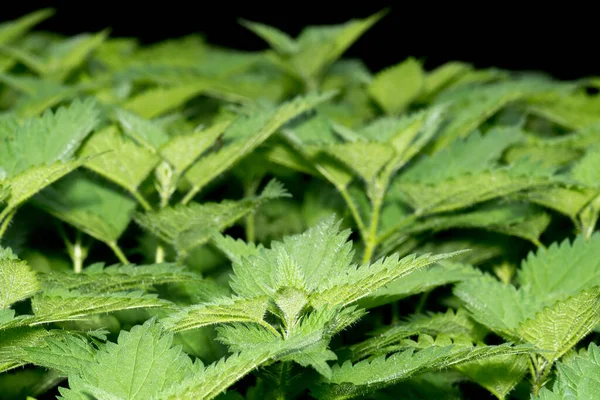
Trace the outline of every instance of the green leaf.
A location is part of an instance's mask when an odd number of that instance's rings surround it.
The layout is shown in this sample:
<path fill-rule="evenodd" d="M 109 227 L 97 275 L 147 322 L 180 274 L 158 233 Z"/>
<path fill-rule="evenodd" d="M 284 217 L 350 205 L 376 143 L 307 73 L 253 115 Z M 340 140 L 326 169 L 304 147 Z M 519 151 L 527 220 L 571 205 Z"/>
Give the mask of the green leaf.
<path fill-rule="evenodd" d="M 370 265 L 364 265 L 358 268 L 349 268 L 344 274 L 340 276 L 331 283 L 327 284 L 321 286 L 321 291 L 311 296 L 311 304 L 315 307 L 319 307 L 328 304 L 335 304 L 348 305 L 368 295 L 378 289 L 397 279 L 404 277 L 415 271 L 437 262 L 461 253 L 432 255 L 427 254 L 418 257 L 413 254 L 400 259 L 397 254 L 381 259 Z"/>
<path fill-rule="evenodd" d="M 144 118 L 154 118 L 162 115 L 169 111 L 177 109 L 181 107 L 188 101 L 202 92 L 207 88 L 207 84 L 202 83 L 195 85 L 186 85 L 171 87 L 160 87 L 149 89 L 135 96 L 128 99 L 121 107 Z"/>
<path fill-rule="evenodd" d="M 177 312 L 162 320 L 166 328 L 174 332 L 184 331 L 198 328 L 209 325 L 218 324 L 239 322 L 265 324 L 263 319 L 267 310 L 268 300 L 266 297 L 261 297 L 244 299 L 244 298 L 235 297 L 218 299 L 210 303 L 199 304 L 187 307 Z"/>
<path fill-rule="evenodd" d="M 419 62 L 413 58 L 408 59 L 394 66 L 388 68 L 378 73 L 369 85 L 368 89 L 369 93 L 385 111 L 388 114 L 398 114 L 404 111 L 407 106 L 420 95 L 424 85 L 424 76 L 422 68 Z"/>
<path fill-rule="evenodd" d="M 0 310 L 8 309 L 14 303 L 27 298 L 36 293 L 40 288 L 40 284 L 34 271 L 32 271 L 26 262 L 18 259 L 12 252 L 11 248 L 4 248 L 0 247 Z"/>
<path fill-rule="evenodd" d="M 141 145 L 153 152 L 158 148 L 169 140 L 168 134 L 154 122 L 141 117 L 131 112 L 126 111 L 122 109 L 117 109 L 115 113 L 117 119 L 125 134 L 131 137 Z"/>
<path fill-rule="evenodd" d="M 4 208 L 0 213 L 0 222 L 21 204 L 49 185 L 81 166 L 80 160 L 66 162 L 58 161 L 47 166 L 43 166 L 32 167 L 28 169 L 16 176 L 3 182 L 4 188 L 10 188 L 10 193 Z"/>
<path fill-rule="evenodd" d="M 274 50 L 284 56 L 287 55 L 292 55 L 299 52 L 300 49 L 297 43 L 285 33 L 273 27 L 261 23 L 244 20 L 241 20 L 240 23 L 267 42 Z"/>
<path fill-rule="evenodd" d="M 306 82 L 313 82 L 322 75 L 327 68 L 335 61 L 366 31 L 387 13 L 383 11 L 364 19 L 354 19 L 340 25 L 320 26 L 311 26 L 304 28 L 294 42 L 284 39 L 283 34 L 270 27 L 247 26 L 264 39 L 268 34 L 268 42 L 276 43 L 277 49 L 284 45 L 286 51 L 291 43 L 295 43 L 294 52 L 290 55 L 282 53 L 280 57 L 273 59 L 278 65 Z"/>
<path fill-rule="evenodd" d="M 291 260 L 300 270 L 305 280 L 304 284 L 308 290 L 313 291 L 329 284 L 333 286 L 335 281 L 348 267 L 352 260 L 353 253 L 351 243 L 346 241 L 351 233 L 347 230 L 339 233 L 339 226 L 340 222 L 331 217 L 322 221 L 315 226 L 300 234 L 285 237 L 281 243 L 274 242 L 270 250 L 259 250 L 254 254 L 240 257 L 241 261 L 233 264 L 234 275 L 230 284 L 231 288 L 239 295 L 249 297 L 265 295 L 273 296 L 278 288 L 277 276 L 282 274 L 278 271 L 286 266 L 279 263 L 285 260 Z"/>
<path fill-rule="evenodd" d="M 124 293 L 124 292 L 95 295 L 93 294 L 86 294 L 76 291 L 55 290 L 54 292 L 43 292 L 37 295 L 32 298 L 32 306 L 35 316 L 29 320 L 26 320 L 27 324 L 32 326 L 54 322 L 75 320 L 83 318 L 90 315 L 100 314 L 117 311 L 142 308 L 163 307 L 172 304 L 165 300 L 159 299 L 153 295 L 145 295 L 141 292 L 134 292 Z"/>
<path fill-rule="evenodd" d="M 185 176 L 193 187 L 183 200 L 184 204 L 215 178 L 234 166 L 238 161 L 254 150 L 289 121 L 303 113 L 312 109 L 317 105 L 331 98 L 334 93 L 327 93 L 320 95 L 310 95 L 296 98 L 272 110 L 260 111 L 248 117 L 240 117 L 229 125 L 223 136 L 236 138 L 240 132 L 244 135 L 226 145 L 220 150 L 202 158 L 188 169 Z"/>
<path fill-rule="evenodd" d="M 140 146 L 120 133 L 116 126 L 108 126 L 92 135 L 82 147 L 79 156 L 84 157 L 95 156 L 85 161 L 84 166 L 89 169 L 118 184 L 132 193 L 136 192 L 138 187 L 158 163 L 160 158 L 148 150 Z"/>
<path fill-rule="evenodd" d="M 149 211 L 143 214 L 139 213 L 133 218 L 142 227 L 166 242 L 172 244 L 180 252 L 185 253 L 209 241 L 215 232 L 221 231 L 235 223 L 239 219 L 252 212 L 267 201 L 288 195 L 278 181 L 271 181 L 260 195 L 238 201 L 226 200 L 220 203 L 195 203 L 164 208 L 158 211 Z"/>
<path fill-rule="evenodd" d="M 529 110 L 533 113 L 548 119 L 569 129 L 578 129 L 590 127 L 599 123 L 598 113 L 600 109 L 600 99 L 590 96 L 584 93 L 574 93 L 564 96 L 556 96 L 548 98 L 542 98 L 532 101 Z"/>
<path fill-rule="evenodd" d="M 351 143 L 346 143 L 329 145 L 325 149 L 330 155 L 340 160 L 351 169 L 368 184 L 373 181 L 382 168 L 388 163 L 395 154 L 394 150 L 388 145 L 381 143 L 374 143 L 355 142 Z"/>
<path fill-rule="evenodd" d="M 0 24 L 0 45 L 10 42 L 22 36 L 23 35 L 34 26 L 46 19 L 50 17 L 54 14 L 54 10 L 49 8 L 38 10 L 23 16 L 20 18 L 12 21 L 8 21 Z"/>
<path fill-rule="evenodd" d="M 427 72 L 424 78 L 424 86 L 419 100 L 427 100 L 434 96 L 472 69 L 471 65 L 460 62 L 451 61 L 438 67 L 431 71 Z"/>
<path fill-rule="evenodd" d="M 160 392 L 168 389 L 177 383 L 199 372 L 201 364 L 193 364 L 190 358 L 177 347 L 173 346 L 173 339 L 172 334 L 167 333 L 152 319 L 140 326 L 134 326 L 129 332 L 121 331 L 117 343 L 108 343 L 100 348 L 93 360 L 84 360 L 85 367 L 69 373 L 69 389 L 60 388 L 61 395 L 68 400 L 74 393 L 89 394 L 99 398 L 124 399 L 130 400 L 141 399 L 157 399 Z"/>
<path fill-rule="evenodd" d="M 292 336 L 285 340 L 271 335 L 268 342 L 244 350 L 210 365 L 201 372 L 185 380 L 170 390 L 161 394 L 160 399 L 176 400 L 181 398 L 208 399 L 214 398 L 251 371 L 268 362 L 290 357 L 296 354 L 301 354 L 305 349 L 309 349 L 323 339 L 323 329 L 314 330 L 312 325 L 306 330 L 300 330 L 297 335 Z"/>
<path fill-rule="evenodd" d="M 510 167 L 495 168 L 491 170 L 473 174 L 462 175 L 453 179 L 445 180 L 434 185 L 430 185 L 419 182 L 409 182 L 399 179 L 394 182 L 391 191 L 391 198 L 397 197 L 414 207 L 416 215 L 423 215 L 456 210 L 494 199 L 512 195 L 522 191 L 539 188 L 548 188 L 558 184 L 560 178 L 553 176 L 552 171 L 543 170 L 533 165 L 524 162 Z"/>
<path fill-rule="evenodd" d="M 26 364 L 22 357 L 24 356 L 24 348 L 41 345 L 46 337 L 50 334 L 47 330 L 37 327 L 21 327 L 12 329 L 0 329 L 0 372 L 4 372 Z"/>
<path fill-rule="evenodd" d="M 569 174 L 577 181 L 589 187 L 596 188 L 600 187 L 600 173 L 598 172 L 600 168 L 600 146 L 596 146 L 589 149 L 582 158 L 579 159 L 573 166 Z"/>
<path fill-rule="evenodd" d="M 69 38 L 60 42 L 54 46 L 50 47 L 44 67 L 44 74 L 54 79 L 61 81 L 65 80 L 74 70 L 84 63 L 90 54 L 108 38 L 109 33 L 108 29 L 95 34 L 80 34 Z"/>
<path fill-rule="evenodd" d="M 86 267 L 81 273 L 75 274 L 71 272 L 54 271 L 40 274 L 44 287 L 69 290 L 75 289 L 79 292 L 89 294 L 101 294 L 135 290 L 142 290 L 149 289 L 157 285 L 181 283 L 185 282 L 197 284 L 201 277 L 195 273 L 186 271 L 184 267 L 168 263 L 145 265 L 115 265 L 104 267 L 104 263 L 97 263 Z"/>
<path fill-rule="evenodd" d="M 424 157 L 416 162 L 402 174 L 401 180 L 408 182 L 416 182 L 432 184 L 470 174 L 475 174 L 483 172 L 495 166 L 505 148 L 523 139 L 520 131 L 515 129 L 500 129 L 496 128 L 482 136 L 478 131 L 464 139 L 456 141 L 446 148 L 429 157 Z"/>
<path fill-rule="evenodd" d="M 562 185 L 559 182 L 557 186 L 551 187 L 544 186 L 532 188 L 515 194 L 514 198 L 525 200 L 556 211 L 571 218 L 572 220 L 576 221 L 580 213 L 593 198 L 595 194 L 594 190 L 581 187 Z"/>
<path fill-rule="evenodd" d="M 94 100 L 88 99 L 84 101 L 75 101 L 67 108 L 62 106 L 54 113 L 48 110 L 40 118 L 30 118 L 21 123 L 11 135 L 2 137 L 0 144 L 0 151 L 3 155 L 0 166 L 0 173 L 9 178 L 14 177 L 32 167 L 49 166 L 58 161 L 66 162 L 70 160 L 80 145 L 96 126 L 99 121 L 99 114 Z"/>
<path fill-rule="evenodd" d="M 486 358 L 459 365 L 456 368 L 470 379 L 485 388 L 493 394 L 500 400 L 506 399 L 508 395 L 525 376 L 528 370 L 528 366 L 527 357 L 522 355 L 501 355 L 494 357 Z"/>
<path fill-rule="evenodd" d="M 572 399 L 582 399 L 593 398 L 600 389 L 600 382 L 598 378 L 600 375 L 600 350 L 596 344 L 591 343 L 586 352 L 581 352 L 574 357 L 567 361 L 558 363 L 557 366 L 558 374 L 551 391 L 547 388 L 542 388 L 539 395 L 531 398 L 537 400 L 558 400 L 567 398 Z"/>
<path fill-rule="evenodd" d="M 131 219 L 136 206 L 134 199 L 99 182 L 88 178 L 83 174 L 75 172 L 57 182 L 36 195 L 32 203 L 56 217 L 76 227 L 87 234 L 106 243 L 116 242 L 127 227 Z"/>
<path fill-rule="evenodd" d="M 523 262 L 517 276 L 518 282 L 531 293 L 531 295 L 543 301 L 548 305 L 560 299 L 576 295 L 585 289 L 589 289 L 595 286 L 600 286 L 600 257 L 599 253 L 600 233 L 595 233 L 588 241 L 580 235 L 571 242 L 567 239 L 560 243 L 554 243 L 547 248 L 540 248 L 535 254 L 531 253 Z"/>
<path fill-rule="evenodd" d="M 80 93 L 84 87 L 83 85 L 64 85 L 57 82 L 45 80 L 38 78 L 0 74 L 0 81 L 22 93 L 18 100 L 15 103 L 13 107 L 14 112 L 21 117 L 36 117 L 46 110 L 74 97 Z"/>
<path fill-rule="evenodd" d="M 526 341 L 534 345 L 541 350 L 546 350 L 540 355 L 552 363 L 557 360 L 588 334 L 600 323 L 600 289 L 596 287 L 589 290 L 585 290 L 575 296 L 554 303 L 551 307 L 547 307 L 519 326 L 519 335 Z"/>
<path fill-rule="evenodd" d="M 474 342 L 480 342 L 488 332 L 482 326 L 473 321 L 464 309 L 460 309 L 456 312 L 450 309 L 444 313 L 433 313 L 412 315 L 405 320 L 398 324 L 379 329 L 371 333 L 370 338 L 349 347 L 351 359 L 357 361 L 369 357 L 390 353 L 398 349 L 403 340 L 419 334 L 425 334 L 435 336 L 443 334 L 450 338 L 457 339 L 467 338 Z"/>
<path fill-rule="evenodd" d="M 506 344 L 497 346 L 456 346 L 448 345 L 430 346 L 418 351 L 411 350 L 395 353 L 389 357 L 383 356 L 371 360 L 367 360 L 354 364 L 348 361 L 341 365 L 333 366 L 333 377 L 313 390 L 313 395 L 320 399 L 348 399 L 363 396 L 385 387 L 390 386 L 416 375 L 430 371 L 434 371 L 477 359 L 509 354 L 518 354 L 531 352 L 528 347 L 515 347 Z"/>
<path fill-rule="evenodd" d="M 478 87 L 476 91 L 468 85 L 456 91 L 457 93 L 446 98 L 440 98 L 435 102 L 451 105 L 452 120 L 444 127 L 433 147 L 433 151 L 439 151 L 458 138 L 463 138 L 470 134 L 501 109 L 511 103 L 522 99 L 526 97 L 535 95 L 556 89 L 556 84 L 524 79 L 510 82 L 502 82 Z"/>
<path fill-rule="evenodd" d="M 210 126 L 208 128 L 196 131 L 190 134 L 180 135 L 173 137 L 164 145 L 160 148 L 160 154 L 174 167 L 177 177 L 181 175 L 202 155 L 213 145 L 231 123 L 230 121 L 224 121 Z"/>
<path fill-rule="evenodd" d="M 416 271 L 403 278 L 394 281 L 359 300 L 358 304 L 367 309 L 390 303 L 419 293 L 426 292 L 436 287 L 466 280 L 480 276 L 480 272 L 468 265 L 447 261 L 443 261 L 429 268 Z"/>
<path fill-rule="evenodd" d="M 502 233 L 522 238 L 538 245 L 540 236 L 548 226 L 550 222 L 550 216 L 538 208 L 529 204 L 522 204 L 516 203 L 510 204 L 492 203 L 484 205 L 473 210 L 460 213 L 444 214 L 433 215 L 397 230 L 396 236 L 407 235 L 413 235 L 429 231 L 437 232 L 455 228 L 479 228 Z"/>
<path fill-rule="evenodd" d="M 93 363 L 96 354 L 96 350 L 87 340 L 82 337 L 71 334 L 54 335 L 47 337 L 36 347 L 31 347 L 25 348 L 25 354 L 23 360 L 36 365 L 55 370 L 60 371 L 61 375 L 77 374 L 91 363 Z"/>
<path fill-rule="evenodd" d="M 454 294 L 464 302 L 466 308 L 474 319 L 485 326 L 509 339 L 518 340 L 516 332 L 521 323 L 528 319 L 533 318 L 539 307 L 539 300 L 526 291 L 518 290 L 511 284 L 504 284 L 488 275 L 486 275 L 478 279 L 472 279 L 459 283 L 454 290 Z"/>

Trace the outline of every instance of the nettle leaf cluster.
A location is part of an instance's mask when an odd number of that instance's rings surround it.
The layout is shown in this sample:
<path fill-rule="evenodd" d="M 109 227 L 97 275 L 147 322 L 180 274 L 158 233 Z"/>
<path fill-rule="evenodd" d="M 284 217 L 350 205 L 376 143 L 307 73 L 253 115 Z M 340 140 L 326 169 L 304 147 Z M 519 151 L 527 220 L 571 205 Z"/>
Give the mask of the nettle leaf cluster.
<path fill-rule="evenodd" d="M 598 78 L 564 82 L 545 75 L 474 67 L 457 61 L 428 70 L 414 57 L 374 73 L 360 60 L 343 57 L 346 50 L 385 16 L 385 12 L 333 26 L 308 26 L 296 37 L 256 21 L 239 22 L 265 41 L 267 50 L 252 52 L 216 47 L 197 34 L 143 46 L 134 38 L 113 38 L 108 30 L 67 37 L 34 29 L 54 12 L 46 9 L 0 24 L 0 397 L 8 399 L 332 399 L 592 399 L 599 393 L 600 235 L 595 231 L 600 212 L 600 103 Z"/>

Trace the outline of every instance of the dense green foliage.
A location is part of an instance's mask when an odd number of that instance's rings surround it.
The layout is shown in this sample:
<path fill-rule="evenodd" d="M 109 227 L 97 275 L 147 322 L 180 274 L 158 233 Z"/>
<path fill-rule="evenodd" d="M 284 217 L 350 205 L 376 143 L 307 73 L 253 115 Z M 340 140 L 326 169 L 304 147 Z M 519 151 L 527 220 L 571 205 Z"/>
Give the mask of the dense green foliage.
<path fill-rule="evenodd" d="M 250 21 L 239 21 L 268 44 L 267 51 L 249 52 L 215 47 L 197 35 L 141 46 L 136 39 L 110 37 L 109 31 L 66 37 L 33 29 L 53 12 L 45 9 L 0 25 L 0 390 L 2 399 L 307 399 L 593 399 L 600 391 L 600 233 L 595 233 L 600 210 L 600 115 L 599 78 L 565 82 L 540 74 L 478 68 L 456 61 L 428 71 L 412 57 L 374 74 L 360 60 L 343 58 L 343 53 L 385 13 L 335 26 L 310 26 L 295 39 L 273 27 Z"/>

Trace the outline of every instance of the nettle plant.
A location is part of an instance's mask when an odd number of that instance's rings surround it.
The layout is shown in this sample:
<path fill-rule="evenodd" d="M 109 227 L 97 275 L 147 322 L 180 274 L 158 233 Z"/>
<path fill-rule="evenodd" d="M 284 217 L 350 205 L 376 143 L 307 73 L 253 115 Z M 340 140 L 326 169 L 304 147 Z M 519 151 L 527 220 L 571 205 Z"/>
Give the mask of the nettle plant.
<path fill-rule="evenodd" d="M 143 46 L 134 38 L 112 38 L 109 31 L 66 37 L 33 29 L 54 12 L 43 10 L 0 24 L 0 391 L 2 399 L 350 399 L 592 399 L 598 394 L 600 311 L 600 236 L 595 230 L 600 211 L 600 103 L 598 78 L 565 82 L 540 74 L 477 68 L 455 61 L 428 71 L 413 57 L 373 74 L 361 60 L 342 58 L 344 52 L 386 13 L 333 26 L 309 26 L 294 38 L 271 26 L 244 20 L 239 22 L 270 45 L 266 51 L 251 52 L 215 47 L 198 34 Z"/>

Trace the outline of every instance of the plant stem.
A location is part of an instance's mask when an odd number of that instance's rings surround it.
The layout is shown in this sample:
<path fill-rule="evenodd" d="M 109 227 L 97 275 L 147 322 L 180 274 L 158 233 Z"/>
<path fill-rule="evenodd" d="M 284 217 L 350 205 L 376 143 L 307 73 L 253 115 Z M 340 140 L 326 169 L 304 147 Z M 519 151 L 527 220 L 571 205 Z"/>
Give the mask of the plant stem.
<path fill-rule="evenodd" d="M 260 324 L 261 325 L 279 337 L 282 337 L 282 334 L 278 331 L 271 325 L 268 323 L 264 321 L 261 321 Z"/>
<path fill-rule="evenodd" d="M 366 229 L 361 217 L 356 206 L 353 201 L 348 192 L 345 188 L 340 187 L 336 187 L 336 188 L 346 203 L 359 230 L 360 234 L 364 241 L 366 234 Z"/>
<path fill-rule="evenodd" d="M 77 236 L 72 248 L 72 253 L 74 272 L 77 273 L 81 273 L 83 268 L 84 255 L 84 251 L 82 247 L 81 240 L 81 233 L 77 230 Z"/>
<path fill-rule="evenodd" d="M 533 362 L 533 369 L 534 371 L 532 389 L 532 393 L 534 396 L 538 396 L 541 389 L 545 384 L 547 380 L 547 377 L 551 371 L 552 363 L 550 363 L 544 359 L 540 366 L 537 362 Z"/>
<path fill-rule="evenodd" d="M 163 263 L 165 258 L 165 254 L 164 247 L 160 244 L 158 244 L 156 248 L 155 259 L 155 263 L 160 264 L 158 263 Z"/>
<path fill-rule="evenodd" d="M 399 321 L 399 308 L 397 300 L 391 303 L 392 312 L 391 310 L 391 325 L 394 325 L 398 323 Z"/>
<path fill-rule="evenodd" d="M 383 203 L 383 199 L 385 194 L 385 188 L 387 188 L 387 178 L 383 182 L 379 181 L 375 181 L 373 184 L 369 185 L 369 196 L 371 200 L 372 207 L 371 218 L 365 242 L 365 250 L 363 254 L 363 263 L 367 263 L 371 261 L 375 249 L 378 244 L 378 239 L 377 235 L 379 228 L 380 215 Z"/>
<path fill-rule="evenodd" d="M 146 211 L 150 211 L 153 209 L 152 208 L 146 199 L 137 191 L 131 191 L 132 194 L 135 198 L 140 204 L 144 209 Z"/>
<path fill-rule="evenodd" d="M 107 244 L 113 251 L 122 264 L 126 265 L 130 264 L 128 260 L 117 244 L 116 242 L 107 242 Z"/>
<path fill-rule="evenodd" d="M 194 186 L 193 186 L 183 198 L 180 203 L 184 205 L 185 205 L 198 193 L 201 188 Z"/>
<path fill-rule="evenodd" d="M 7 214 L 0 226 L 0 240 L 8 228 L 9 225 L 16 212 L 16 208 L 14 210 Z"/>
<path fill-rule="evenodd" d="M 365 225 L 356 207 L 345 186 L 341 185 L 329 171 L 311 157 L 293 137 L 293 135 L 290 136 L 290 132 L 283 130 L 284 139 L 286 139 L 287 143 L 303 157 L 307 162 L 311 163 L 314 169 L 324 178 L 333 185 L 343 198 L 351 212 L 362 238 L 364 239 L 366 235 L 366 230 Z"/>
<path fill-rule="evenodd" d="M 428 298 L 430 294 L 430 291 L 427 291 L 423 293 L 422 294 L 417 305 L 415 310 L 415 314 L 420 314 L 423 310 L 426 304 Z"/>
<path fill-rule="evenodd" d="M 365 250 L 363 256 L 363 263 L 369 263 L 373 255 L 374 250 L 377 245 L 377 233 L 379 225 L 380 214 L 381 210 L 382 200 L 379 196 L 374 199 L 373 203 L 370 226 L 367 235 L 365 242 Z"/>
<path fill-rule="evenodd" d="M 250 213 L 246 218 L 245 230 L 246 242 L 255 242 L 255 213 Z M 255 195 L 261 180 L 262 179 L 255 179 L 246 183 L 244 193 L 245 197 L 249 197 Z"/>
<path fill-rule="evenodd" d="M 290 362 L 288 361 L 282 361 L 281 364 L 281 368 L 280 381 L 278 387 L 279 389 L 277 395 L 277 400 L 286 400 L 286 389 L 285 391 L 286 384 L 289 380 L 288 374 L 288 370 L 290 366 Z"/>
<path fill-rule="evenodd" d="M 394 234 L 399 229 L 412 223 L 416 220 L 422 215 L 418 213 L 415 213 L 405 218 L 395 225 L 387 230 L 378 237 L 377 242 L 380 243 Z"/>

